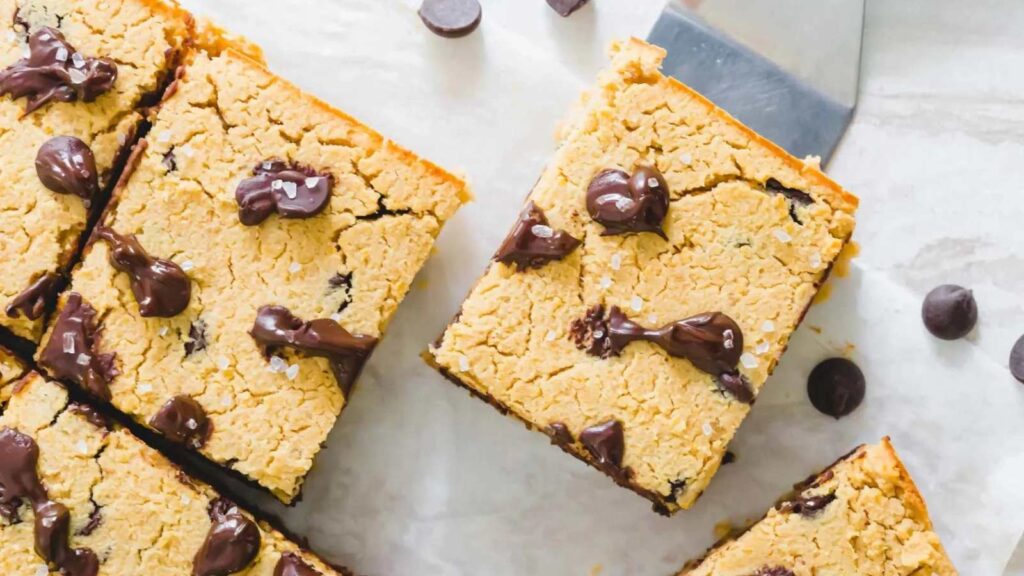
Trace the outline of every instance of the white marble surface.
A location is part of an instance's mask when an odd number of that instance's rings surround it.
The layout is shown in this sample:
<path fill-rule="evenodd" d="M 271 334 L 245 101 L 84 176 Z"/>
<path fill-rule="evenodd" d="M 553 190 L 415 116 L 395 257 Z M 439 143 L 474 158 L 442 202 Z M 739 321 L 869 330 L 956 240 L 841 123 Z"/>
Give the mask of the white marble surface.
<path fill-rule="evenodd" d="M 416 0 L 187 0 L 184 4 L 265 45 L 271 68 L 440 164 L 465 169 L 478 196 L 447 228 L 433 257 L 376 353 L 307 485 L 304 502 L 283 514 L 288 526 L 307 536 L 316 550 L 365 574 L 517 575 L 666 574 L 711 543 L 714 522 L 758 516 L 788 485 L 857 444 L 891 433 L 930 504 L 939 530 L 962 573 L 985 576 L 1001 573 L 1024 526 L 1024 496 L 1019 489 L 1024 463 L 1024 391 L 1006 372 L 1008 349 L 1024 329 L 1024 39 L 1024 3 L 1018 1 L 868 0 L 860 106 L 852 127 L 830 167 L 831 175 L 862 198 L 856 239 L 864 248 L 849 277 L 838 282 L 831 298 L 811 314 L 735 443 L 740 462 L 725 468 L 695 509 L 667 520 L 651 514 L 648 505 L 439 378 L 415 355 L 438 333 L 484 265 L 553 148 L 551 131 L 583 85 L 604 65 L 604 48 L 612 38 L 645 34 L 660 10 L 661 0 L 598 0 L 566 21 L 558 17 L 540 0 L 484 0 L 484 24 L 474 35 L 454 42 L 425 33 L 415 14 Z M 850 342 L 869 379 L 869 398 L 857 414 L 836 423 L 808 407 L 802 388 L 808 370 L 822 357 L 841 352 Z M 981 306 L 981 327 L 967 342 L 941 343 L 925 335 L 917 311 L 926 290 L 945 281 L 973 286 Z"/>

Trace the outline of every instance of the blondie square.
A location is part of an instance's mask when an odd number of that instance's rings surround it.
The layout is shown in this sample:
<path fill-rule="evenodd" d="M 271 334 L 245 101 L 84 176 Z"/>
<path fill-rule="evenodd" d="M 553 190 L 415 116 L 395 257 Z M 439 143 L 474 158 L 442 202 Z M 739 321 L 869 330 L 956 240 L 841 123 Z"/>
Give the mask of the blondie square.
<path fill-rule="evenodd" d="M 340 573 L 212 490 L 209 486 L 191 478 L 123 428 L 113 425 L 93 409 L 70 401 L 66 389 L 33 373 L 20 380 L 0 403 L 0 548 L 0 572 L 6 575 L 125 576 L 210 576 L 239 573 L 270 576 L 334 576 Z"/>
<path fill-rule="evenodd" d="M 824 471 L 797 485 L 795 493 L 780 502 L 760 521 L 741 534 L 724 539 L 704 557 L 682 571 L 678 576 L 811 576 L 816 574 L 875 575 L 955 576 L 957 572 L 948 558 L 930 520 L 925 503 L 887 437 L 876 445 L 860 447 Z"/>
<path fill-rule="evenodd" d="M 352 383 L 429 254 L 442 225 L 470 195 L 461 180 L 405 150 L 345 114 L 304 93 L 233 48 L 211 43 L 193 52 L 156 113 L 147 137 L 139 142 L 87 249 L 39 352 L 39 363 L 54 377 L 77 384 L 147 426 L 266 487 L 284 502 L 292 501 L 348 397 Z"/>
<path fill-rule="evenodd" d="M 76 0 L 0 0 L 0 129 L 0 179 L 5 183 L 0 199 L 0 326 L 21 338 L 37 341 L 42 334 L 45 312 L 51 308 L 89 219 L 101 206 L 114 173 L 143 118 L 143 108 L 151 105 L 171 76 L 190 34 L 191 22 L 186 13 L 169 4 L 153 0 L 80 1 Z"/>
<path fill-rule="evenodd" d="M 560 147 L 536 184 L 508 237 L 444 334 L 429 350 L 428 359 L 453 381 L 551 437 L 552 442 L 654 502 L 664 514 L 691 506 L 715 474 L 730 442 L 853 231 L 857 200 L 829 179 L 811 162 L 799 161 L 752 132 L 698 94 L 658 71 L 665 51 L 636 39 L 613 45 L 611 67 L 600 76 L 598 87 L 585 96 L 560 134 Z"/>

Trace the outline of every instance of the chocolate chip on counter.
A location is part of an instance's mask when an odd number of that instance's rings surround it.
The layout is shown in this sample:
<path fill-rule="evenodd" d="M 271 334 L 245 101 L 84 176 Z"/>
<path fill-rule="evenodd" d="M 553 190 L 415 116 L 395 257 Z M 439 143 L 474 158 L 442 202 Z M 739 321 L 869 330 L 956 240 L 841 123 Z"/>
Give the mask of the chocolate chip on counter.
<path fill-rule="evenodd" d="M 736 400 L 745 404 L 753 404 L 755 397 L 752 386 L 747 378 L 737 371 L 724 372 L 716 377 L 715 382 L 719 389 L 733 396 Z"/>
<path fill-rule="evenodd" d="M 31 320 L 39 319 L 53 300 L 60 282 L 60 276 L 52 272 L 46 272 L 12 300 L 8 305 L 5 310 L 8 317 L 15 318 L 22 315 Z"/>
<path fill-rule="evenodd" d="M 154 416 L 149 421 L 150 426 L 173 442 L 195 449 L 203 448 L 213 432 L 213 426 L 202 406 L 194 399 L 187 395 L 179 395 L 166 402 Z"/>
<path fill-rule="evenodd" d="M 30 113 L 51 101 L 70 102 L 77 101 L 90 102 L 111 89 L 117 77 L 117 66 L 112 59 L 84 56 L 66 41 L 62 33 L 53 27 L 45 26 L 32 33 L 28 40 L 29 54 L 0 72 L 0 95 L 10 94 L 14 99 L 27 97 L 25 114 Z"/>
<path fill-rule="evenodd" d="M 144 317 L 172 317 L 182 312 L 187 307 L 191 297 L 191 281 L 182 268 L 172 261 L 150 256 L 141 245 L 133 234 L 121 235 L 110 228 L 100 225 L 95 231 L 96 235 L 110 246 L 109 261 L 114 268 L 129 275 L 131 279 L 131 288 L 139 307 L 139 314 Z"/>
<path fill-rule="evenodd" d="M 699 369 L 709 374 L 718 375 L 734 372 L 743 350 L 743 335 L 738 325 L 725 314 L 718 312 L 705 313 L 669 323 L 657 329 L 647 329 L 632 321 L 617 307 L 612 306 L 604 325 L 598 319 L 603 317 L 603 307 L 591 308 L 583 320 L 574 321 L 570 328 L 570 332 L 579 348 L 600 356 L 618 355 L 631 341 L 644 340 L 657 344 L 671 355 L 688 359 Z"/>
<path fill-rule="evenodd" d="M 631 175 L 621 170 L 604 170 L 591 181 L 586 194 L 586 204 L 588 212 L 594 220 L 603 225 L 605 229 L 602 235 L 613 235 L 631 232 L 653 232 L 664 238 L 666 237 L 661 225 L 669 210 L 669 191 L 663 175 L 654 166 L 638 166 Z"/>
<path fill-rule="evenodd" d="M 810 373 L 807 384 L 807 391 L 810 401 L 818 411 L 837 419 L 853 412 L 861 403 L 865 397 L 866 385 L 864 374 L 856 364 L 847 359 L 837 357 L 822 361 Z"/>
<path fill-rule="evenodd" d="M 627 481 L 632 475 L 632 471 L 629 467 L 622 468 L 625 447 L 622 423 L 617 420 L 610 420 L 603 423 L 587 427 L 580 433 L 579 440 L 595 460 L 598 467 L 621 483 Z"/>
<path fill-rule="evenodd" d="M 530 201 L 520 214 L 517 222 L 494 256 L 494 260 L 509 265 L 515 264 L 519 271 L 531 268 L 538 268 L 551 261 L 560 260 L 575 250 L 582 242 L 562 230 L 555 230 L 548 226 L 548 221 L 542 210 Z"/>
<path fill-rule="evenodd" d="M 547 426 L 545 432 L 551 439 L 551 443 L 555 445 L 565 446 L 573 443 L 574 441 L 573 437 L 567 426 L 561 422 L 553 422 Z"/>
<path fill-rule="evenodd" d="M 192 576 L 225 576 L 241 571 L 251 564 L 259 552 L 261 543 L 261 533 L 256 524 L 240 512 L 236 506 L 223 499 L 216 499 L 211 505 L 209 510 L 212 522 L 211 527 L 201 547 L 194 557 Z"/>
<path fill-rule="evenodd" d="M 424 0 L 419 9 L 418 13 L 425 26 L 436 34 L 448 38 L 458 38 L 468 35 L 478 27 L 482 18 L 482 9 L 478 0 Z"/>
<path fill-rule="evenodd" d="M 72 403 L 68 406 L 70 411 L 82 417 L 91 424 L 96 427 L 108 430 L 112 429 L 112 424 L 109 419 L 94 408 L 88 405 L 79 403 Z"/>
<path fill-rule="evenodd" d="M 243 225 L 250 226 L 258 225 L 275 213 L 284 218 L 301 219 L 313 217 L 323 211 L 329 202 L 334 184 L 333 175 L 319 172 L 311 168 L 295 164 L 288 164 L 280 160 L 267 160 L 256 165 L 252 172 L 252 176 L 241 181 L 235 190 L 235 198 L 238 205 L 239 220 Z"/>
<path fill-rule="evenodd" d="M 184 343 L 185 355 L 190 356 L 197 352 L 203 350 L 207 347 L 206 326 L 205 321 L 198 319 L 191 323 L 189 331 L 188 340 Z"/>
<path fill-rule="evenodd" d="M 56 136 L 46 141 L 38 150 L 35 161 L 35 170 L 40 181 L 47 189 L 60 194 L 74 195 L 87 200 L 92 200 L 99 192 L 98 174 L 94 155 L 89 146 L 79 138 L 70 136 Z"/>
<path fill-rule="evenodd" d="M 49 370 L 50 374 L 58 379 L 69 380 L 76 383 L 95 396 L 103 400 L 110 400 L 109 382 L 119 373 L 114 364 L 115 353 L 99 353 L 99 329 L 96 324 L 96 310 L 83 300 L 80 294 L 72 291 L 53 325 L 50 337 L 39 357 L 39 363 Z"/>
<path fill-rule="evenodd" d="M 580 8 L 587 4 L 588 0 L 547 0 L 548 5 L 560 15 L 564 17 L 567 17 Z"/>
<path fill-rule="evenodd" d="M 359 334 L 351 334 L 338 323 L 330 319 L 317 319 L 306 322 L 297 317 L 286 308 L 281 306 L 266 305 L 260 308 L 250 333 L 257 343 L 269 349 L 280 347 L 289 347 L 310 356 L 326 358 L 330 361 L 339 385 L 345 393 L 357 374 L 363 363 L 377 343 L 377 338 Z"/>
<path fill-rule="evenodd" d="M 276 564 L 274 572 L 274 576 L 321 576 L 319 572 L 312 568 L 295 553 L 289 552 L 283 554 Z"/>
<path fill-rule="evenodd" d="M 978 317 L 978 310 L 976 301 L 971 290 L 957 285 L 940 285 L 928 293 L 922 305 L 922 318 L 926 327 L 931 334 L 943 340 L 955 340 L 965 336 L 975 327 Z"/>
<path fill-rule="evenodd" d="M 818 512 L 822 510 L 837 498 L 834 493 L 824 495 L 806 496 L 800 495 L 790 500 L 783 501 L 776 505 L 777 510 L 784 513 L 796 513 L 806 517 L 814 516 Z"/>
<path fill-rule="evenodd" d="M 1009 360 L 1009 364 L 1011 373 L 1016 379 L 1022 383 L 1024 383 L 1024 336 L 1022 336 L 1015 344 L 1012 349 Z"/>
<path fill-rule="evenodd" d="M 722 465 L 727 465 L 736 462 L 736 454 L 730 451 L 726 451 L 723 456 L 722 461 Z"/>

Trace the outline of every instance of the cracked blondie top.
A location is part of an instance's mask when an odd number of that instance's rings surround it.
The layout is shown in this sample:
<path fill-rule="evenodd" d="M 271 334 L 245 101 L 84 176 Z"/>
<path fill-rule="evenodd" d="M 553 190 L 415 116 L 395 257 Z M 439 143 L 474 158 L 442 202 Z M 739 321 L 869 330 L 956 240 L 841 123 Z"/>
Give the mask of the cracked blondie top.
<path fill-rule="evenodd" d="M 37 341 L 42 334 L 45 310 L 53 305 L 60 280 L 77 248 L 91 210 L 98 209 L 122 149 L 132 139 L 143 115 L 139 108 L 154 103 L 149 101 L 169 76 L 189 34 L 190 23 L 184 12 L 156 0 L 0 0 L 0 158 L 0 176 L 5 188 L 0 197 L 0 325 L 22 338 Z"/>
<path fill-rule="evenodd" d="M 212 44 L 192 54 L 159 108 L 148 135 L 135 148 L 105 216 L 90 243 L 39 352 L 39 362 L 51 375 L 77 384 L 142 423 L 261 484 L 286 503 L 292 501 L 347 399 L 353 381 L 426 258 L 442 225 L 470 195 L 463 181 L 392 143 L 345 114 L 304 93 L 233 48 Z"/>
<path fill-rule="evenodd" d="M 948 558 L 929 518 L 925 503 L 887 437 L 876 445 L 860 447 L 823 472 L 797 485 L 795 493 L 777 504 L 763 519 L 738 536 L 727 538 L 691 567 L 682 571 L 678 576 L 811 576 L 817 574 L 835 574 L 893 576 L 955 576 L 957 572 Z"/>
<path fill-rule="evenodd" d="M 21 361 L 12 353 L 4 348 L 0 347 L 0 403 L 6 402 L 10 396 L 15 382 L 25 374 L 26 369 Z"/>
<path fill-rule="evenodd" d="M 221 497 L 208 486 L 189 477 L 126 430 L 112 425 L 92 409 L 70 402 L 66 390 L 33 372 L 20 381 L 0 412 L 0 496 L 0 572 L 7 575 L 36 576 L 62 573 L 69 576 L 122 575 L 210 576 L 218 574 L 313 576 L 339 574 L 316 557 Z M 40 518 L 55 519 L 54 524 L 40 523 Z"/>
<path fill-rule="evenodd" d="M 663 513 L 691 506 L 715 474 L 728 445 L 852 231 L 857 200 L 825 176 L 813 162 L 802 162 L 761 138 L 696 93 L 658 71 L 665 51 L 635 39 L 613 45 L 611 67 L 600 76 L 598 88 L 586 94 L 560 134 L 560 147 L 535 186 L 515 226 L 441 338 L 431 347 L 427 358 L 458 384 L 549 435 L 554 443 L 646 497 Z"/>

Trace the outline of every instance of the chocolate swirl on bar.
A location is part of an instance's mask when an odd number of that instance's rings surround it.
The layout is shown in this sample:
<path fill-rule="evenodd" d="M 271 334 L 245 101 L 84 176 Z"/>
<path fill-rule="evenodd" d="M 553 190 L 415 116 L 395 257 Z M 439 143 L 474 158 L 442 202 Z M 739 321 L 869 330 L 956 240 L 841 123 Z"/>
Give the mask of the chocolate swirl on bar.
<path fill-rule="evenodd" d="M 31 506 L 34 514 L 34 550 L 47 563 L 52 563 L 66 576 L 95 576 L 98 572 L 99 563 L 97 555 L 89 548 L 71 548 L 70 543 L 70 510 L 64 505 L 50 499 L 38 473 L 39 448 L 33 438 L 12 428 L 5 427 L 0 430 L 0 514 L 10 523 L 19 522 L 18 510 L 26 499 Z"/>
<path fill-rule="evenodd" d="M 89 202 L 100 192 L 97 169 L 94 155 L 90 147 L 81 139 L 70 136 L 56 136 L 46 141 L 39 149 L 35 161 L 35 170 L 40 181 L 47 189 L 60 194 L 75 195 Z"/>
<path fill-rule="evenodd" d="M 781 502 L 775 506 L 777 511 L 784 513 L 796 513 L 806 517 L 813 516 L 826 507 L 837 498 L 835 494 L 826 494 L 824 495 L 799 495 L 794 498 Z"/>
<path fill-rule="evenodd" d="M 586 428 L 580 433 L 579 440 L 595 460 L 598 467 L 607 474 L 620 483 L 625 483 L 630 479 L 633 473 L 632 469 L 622 466 L 625 448 L 622 423 L 617 420 L 610 420 Z"/>
<path fill-rule="evenodd" d="M 669 193 L 667 183 L 658 169 L 652 166 L 641 165 L 637 167 L 631 175 L 622 170 L 612 169 L 602 171 L 591 182 L 587 190 L 586 201 L 587 210 L 593 219 L 605 227 L 604 235 L 614 235 L 632 232 L 652 232 L 666 238 L 661 225 L 669 210 Z"/>
<path fill-rule="evenodd" d="M 261 546 L 261 534 L 257 524 L 241 513 L 235 505 L 226 499 L 218 498 L 211 502 L 208 510 L 212 523 L 203 545 L 194 557 L 192 576 L 225 576 L 242 571 L 251 564 L 258 554 Z"/>
<path fill-rule="evenodd" d="M 11 318 L 16 318 L 22 315 L 31 320 L 38 320 L 45 311 L 47 306 L 53 299 L 59 286 L 60 276 L 52 272 L 46 272 L 12 300 L 5 309 L 7 316 Z"/>
<path fill-rule="evenodd" d="M 254 168 L 252 176 L 241 181 L 236 189 L 235 196 L 240 222 L 248 227 L 259 224 L 276 212 L 281 218 L 310 218 L 322 212 L 329 202 L 334 182 L 333 175 L 318 172 L 311 168 L 294 164 L 288 164 L 280 160 L 267 160 L 259 164 Z"/>
<path fill-rule="evenodd" d="M 576 249 L 582 242 L 562 230 L 555 230 L 548 226 L 548 221 L 542 210 L 530 201 L 520 214 L 517 222 L 494 256 L 494 260 L 506 264 L 515 265 L 519 271 L 531 268 L 539 268 L 549 262 L 562 259 Z"/>
<path fill-rule="evenodd" d="M 189 278 L 181 267 L 169 260 L 151 257 L 133 235 L 120 235 L 112 229 L 104 226 L 98 226 L 95 231 L 96 235 L 110 246 L 109 261 L 114 268 L 129 275 L 131 279 L 131 288 L 139 307 L 139 314 L 144 317 L 172 317 L 182 312 L 187 307 L 191 297 L 191 283 Z"/>
<path fill-rule="evenodd" d="M 72 292 L 68 297 L 64 306 L 53 325 L 50 337 L 39 357 L 39 361 L 55 378 L 71 381 L 83 387 L 86 391 L 103 400 L 110 400 L 109 382 L 119 373 L 114 364 L 115 353 L 99 353 L 99 329 L 97 325 L 97 311 L 81 298 L 80 294 Z"/>
<path fill-rule="evenodd" d="M 274 576 L 321 576 L 320 573 L 310 566 L 296 554 L 291 552 L 287 552 L 282 555 L 275 567 Z"/>
<path fill-rule="evenodd" d="M 628 344 L 635 341 L 647 341 L 658 345 L 670 355 L 686 359 L 702 371 L 715 376 L 717 385 L 740 401 L 746 403 L 752 402 L 754 397 L 750 384 L 736 369 L 743 350 L 743 335 L 738 325 L 728 316 L 720 312 L 705 313 L 669 323 L 657 329 L 648 329 L 631 320 L 617 307 L 612 307 L 606 318 L 603 305 L 597 305 L 588 310 L 584 317 L 573 321 L 570 327 L 570 335 L 578 348 L 590 354 L 604 358 L 619 355 Z"/>
<path fill-rule="evenodd" d="M 149 425 L 173 442 L 187 446 L 194 449 L 198 449 L 204 446 L 212 434 L 213 427 L 203 407 L 189 395 L 179 395 L 167 401 L 151 419 Z"/>
<path fill-rule="evenodd" d="M 10 94 L 14 99 L 27 97 L 25 114 L 29 114 L 51 101 L 70 102 L 79 101 L 90 102 L 111 89 L 117 77 L 117 66 L 112 59 L 84 56 L 68 43 L 61 32 L 45 25 L 32 33 L 28 40 L 29 54 L 0 72 L 0 95 Z"/>
<path fill-rule="evenodd" d="M 348 333 L 337 321 L 329 319 L 317 319 L 306 322 L 296 316 L 283 306 L 267 305 L 259 309 L 250 335 L 262 346 L 269 350 L 281 347 L 288 347 L 312 357 L 322 357 L 328 359 L 339 385 L 346 394 L 361 366 L 377 343 L 377 338 L 365 335 Z"/>

